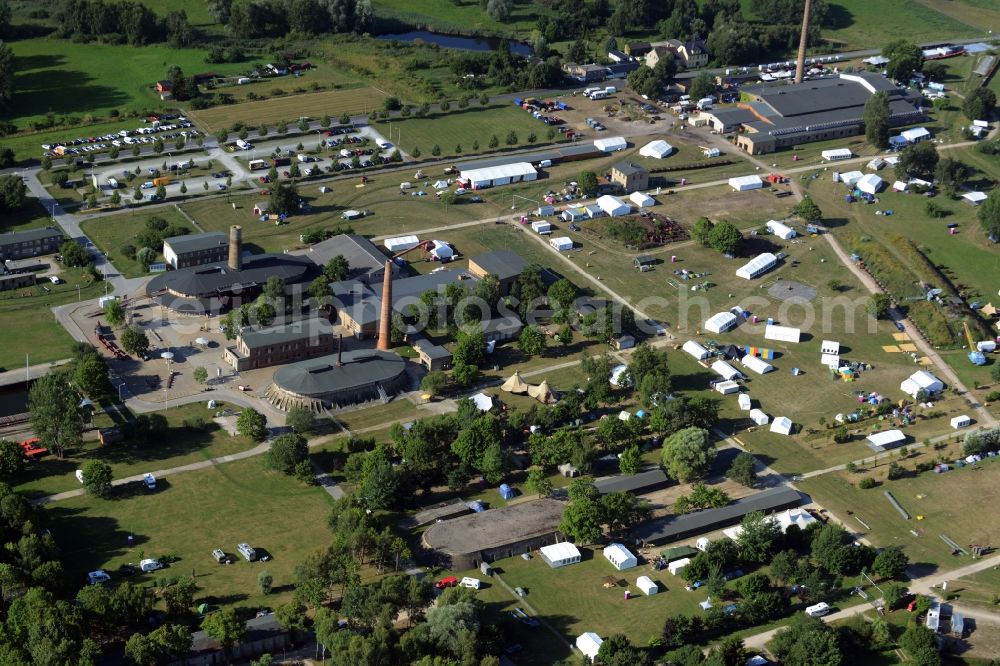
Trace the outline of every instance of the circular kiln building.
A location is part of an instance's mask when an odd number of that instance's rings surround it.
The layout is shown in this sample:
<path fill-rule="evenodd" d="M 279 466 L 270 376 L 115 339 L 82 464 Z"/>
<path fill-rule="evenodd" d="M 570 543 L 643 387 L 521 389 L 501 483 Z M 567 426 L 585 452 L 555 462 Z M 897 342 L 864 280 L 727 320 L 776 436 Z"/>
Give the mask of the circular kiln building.
<path fill-rule="evenodd" d="M 294 407 L 305 407 L 317 413 L 324 410 L 386 397 L 405 390 L 409 382 L 406 370 L 406 361 L 392 352 L 365 349 L 343 352 L 287 365 L 280 368 L 274 373 L 271 385 L 265 390 L 265 398 L 277 408 L 286 411 Z"/>

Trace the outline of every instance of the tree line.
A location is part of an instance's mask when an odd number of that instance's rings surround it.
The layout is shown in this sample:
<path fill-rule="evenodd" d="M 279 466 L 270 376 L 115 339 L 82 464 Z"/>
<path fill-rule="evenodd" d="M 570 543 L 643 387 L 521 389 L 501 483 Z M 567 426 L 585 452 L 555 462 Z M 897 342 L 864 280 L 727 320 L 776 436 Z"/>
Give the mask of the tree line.
<path fill-rule="evenodd" d="M 250 38 L 283 36 L 287 34 L 307 36 L 331 33 L 364 33 L 371 28 L 374 18 L 374 14 L 370 0 L 291 0 L 287 2 L 276 0 L 208 0 L 209 13 L 217 23 L 225 24 L 234 37 Z"/>
<path fill-rule="evenodd" d="M 164 41 L 177 48 L 191 45 L 197 36 L 183 9 L 172 11 L 161 17 L 144 4 L 130 0 L 65 0 L 60 11 L 58 36 L 68 38 L 84 40 L 98 39 L 111 43 L 126 43 L 135 47 Z"/>

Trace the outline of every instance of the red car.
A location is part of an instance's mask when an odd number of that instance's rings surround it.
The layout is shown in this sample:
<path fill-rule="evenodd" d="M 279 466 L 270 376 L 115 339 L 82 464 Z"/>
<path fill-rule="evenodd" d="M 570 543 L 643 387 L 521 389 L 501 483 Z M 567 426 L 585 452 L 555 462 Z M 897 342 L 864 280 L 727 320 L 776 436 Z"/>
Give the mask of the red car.
<path fill-rule="evenodd" d="M 450 587 L 455 587 L 458 583 L 458 579 L 455 577 L 447 577 L 437 581 L 434 585 L 435 589 L 441 590 Z"/>

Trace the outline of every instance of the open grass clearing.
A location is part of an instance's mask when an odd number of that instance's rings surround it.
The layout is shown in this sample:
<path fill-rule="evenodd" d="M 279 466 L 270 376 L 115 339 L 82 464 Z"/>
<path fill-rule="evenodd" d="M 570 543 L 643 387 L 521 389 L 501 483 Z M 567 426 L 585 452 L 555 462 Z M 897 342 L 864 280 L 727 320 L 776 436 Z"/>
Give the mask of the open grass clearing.
<path fill-rule="evenodd" d="M 305 485 L 291 477 L 265 470 L 260 458 L 251 458 L 160 480 L 154 493 L 139 489 L 133 497 L 103 500 L 87 496 L 69 499 L 46 508 L 43 516 L 64 556 L 69 572 L 82 578 L 85 572 L 100 568 L 109 569 L 116 581 L 115 568 L 127 562 L 137 563 L 142 557 L 168 556 L 176 559 L 170 567 L 156 574 L 143 574 L 140 580 L 149 581 L 164 577 L 193 575 L 199 587 L 194 604 L 276 607 L 290 598 L 294 567 L 310 553 L 325 546 L 329 540 L 324 523 L 332 500 L 322 488 Z M 212 549 L 221 548 L 237 558 L 236 545 L 243 541 L 271 555 L 271 561 L 249 563 L 241 559 L 230 566 L 218 565 L 211 556 Z M 272 595 L 261 595 L 257 585 L 257 573 L 266 570 L 273 575 L 274 585 Z M 133 535 L 135 545 L 129 546 L 126 537 Z"/>
<path fill-rule="evenodd" d="M 154 211 L 137 211 L 133 208 L 130 212 L 114 215 L 90 218 L 81 225 L 83 231 L 108 257 L 118 270 L 126 277 L 138 277 L 148 274 L 136 260 L 125 255 L 122 249 L 127 245 L 135 246 L 136 234 L 144 230 L 146 222 L 153 217 L 163 218 L 168 225 L 186 228 L 191 233 L 198 232 L 176 208 L 169 206 L 158 208 Z M 156 249 L 158 259 L 162 261 L 162 245 Z"/>
<path fill-rule="evenodd" d="M 518 147 L 525 147 L 529 145 L 528 135 L 535 134 L 535 144 L 551 143 L 557 139 L 562 140 L 562 135 L 557 133 L 552 140 L 547 137 L 550 127 L 512 104 L 493 103 L 483 107 L 474 99 L 466 109 L 455 108 L 447 113 L 439 113 L 421 118 L 414 117 L 395 119 L 390 123 L 378 122 L 377 129 L 388 138 L 398 136 L 398 142 L 406 153 L 411 154 L 418 147 L 423 157 L 431 156 L 433 147 L 438 145 L 442 156 L 474 154 L 487 152 L 492 137 L 496 136 L 500 146 L 505 146 L 508 133 L 512 131 L 517 135 Z M 463 150 L 457 151 L 458 145 Z"/>
<path fill-rule="evenodd" d="M 921 3 L 904 0 L 882 0 L 876 4 L 859 0 L 839 0 L 830 7 L 829 27 L 824 27 L 822 31 L 823 38 L 842 44 L 845 49 L 856 48 L 870 48 L 883 45 L 895 39 L 904 39 L 917 43 L 963 37 L 974 37 L 983 33 L 971 25 L 936 10 L 939 3 Z"/>
<path fill-rule="evenodd" d="M 956 602 L 965 605 L 972 605 L 987 608 L 995 611 L 997 604 L 995 600 L 1000 593 L 1000 571 L 992 568 L 955 581 L 948 591 L 949 595 L 954 595 Z"/>
<path fill-rule="evenodd" d="M 221 106 L 199 111 L 191 111 L 188 116 L 209 133 L 228 128 L 237 123 L 255 127 L 265 123 L 271 125 L 280 121 L 293 122 L 303 117 L 318 118 L 328 115 L 335 119 L 344 113 L 352 114 L 363 114 L 375 109 L 381 109 L 384 93 L 373 87 L 298 94 L 259 101 L 246 102 L 241 104 Z M 280 80 L 276 79 L 271 82 L 274 86 L 281 86 Z"/>
<path fill-rule="evenodd" d="M 88 117 L 107 116 L 113 109 L 123 113 L 162 109 L 173 104 L 161 102 L 153 89 L 156 80 L 163 77 L 170 65 L 178 65 L 189 75 L 209 69 L 204 60 L 208 52 L 204 49 L 175 49 L 165 45 L 134 47 L 95 43 L 82 44 L 60 39 L 30 39 L 9 43 L 15 54 L 16 94 L 14 107 L 6 118 L 24 129 L 30 121 L 43 119 L 50 112 L 58 116 L 75 116 L 87 121 Z M 247 66 L 243 64 L 219 64 L 210 66 L 212 70 L 221 73 L 239 72 Z M 136 120 L 120 122 L 125 127 L 136 125 Z M 95 134 L 81 129 L 75 136 Z"/>
<path fill-rule="evenodd" d="M 80 484 L 75 477 L 75 471 L 90 460 L 101 460 L 111 465 L 114 478 L 119 479 L 161 469 L 166 469 L 227 455 L 251 448 L 255 444 L 240 436 L 232 436 L 211 420 L 218 410 L 208 410 L 202 401 L 161 411 L 168 423 L 169 432 L 158 441 L 143 445 L 127 439 L 119 443 L 102 445 L 95 439 L 88 439 L 81 450 L 69 452 L 62 460 L 51 454 L 29 465 L 16 489 L 32 497 L 48 495 L 79 488 Z M 200 429 L 185 428 L 184 420 L 201 417 L 205 425 Z M 112 423 L 102 422 L 98 426 L 106 427 Z"/>
<path fill-rule="evenodd" d="M 73 339 L 57 321 L 49 308 L 78 300 L 92 299 L 104 294 L 105 286 L 100 280 L 96 282 L 82 269 L 66 269 L 58 274 L 63 282 L 56 286 L 47 280 L 38 282 L 34 287 L 0 292 L 0 318 L 5 330 L 4 342 L 0 346 L 0 371 L 25 366 L 26 356 L 32 365 L 64 359 L 70 356 Z M 55 263 L 51 257 L 43 257 L 39 260 Z"/>
<path fill-rule="evenodd" d="M 999 492 L 997 482 L 1000 466 L 995 459 L 988 459 L 974 467 L 968 466 L 941 474 L 926 472 L 917 476 L 886 482 L 885 475 L 888 463 L 884 462 L 875 470 L 868 470 L 852 476 L 845 472 L 833 473 L 807 479 L 796 485 L 818 503 L 838 516 L 850 530 L 861 533 L 877 547 L 902 546 L 913 563 L 925 565 L 926 573 L 968 565 L 971 560 L 966 556 L 952 556 L 950 547 L 939 537 L 944 534 L 964 548 L 971 544 L 995 545 L 1000 537 L 1000 528 L 992 518 L 991 508 Z M 900 464 L 911 470 L 916 462 L 938 460 L 939 452 L 920 448 Z M 882 493 L 889 490 L 912 518 L 905 521 Z M 877 488 L 859 490 L 855 484 L 865 476 L 872 476 L 883 481 Z M 950 462 L 960 454 L 954 445 L 945 459 Z M 870 529 L 864 527 L 859 520 L 868 525 Z"/>

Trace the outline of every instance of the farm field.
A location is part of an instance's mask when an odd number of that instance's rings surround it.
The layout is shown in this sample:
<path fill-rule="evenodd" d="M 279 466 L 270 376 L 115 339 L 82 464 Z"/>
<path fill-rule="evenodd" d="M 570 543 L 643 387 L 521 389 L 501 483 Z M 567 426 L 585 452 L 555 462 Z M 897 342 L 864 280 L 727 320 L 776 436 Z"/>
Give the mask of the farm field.
<path fill-rule="evenodd" d="M 951 548 L 938 536 L 943 533 L 964 548 L 971 544 L 994 545 L 1000 537 L 1000 528 L 991 517 L 992 502 L 997 499 L 997 484 L 1000 468 L 995 459 L 987 459 L 975 467 L 968 466 L 941 474 L 926 472 L 917 476 L 885 482 L 885 463 L 873 473 L 870 469 L 852 476 L 845 472 L 832 473 L 801 481 L 797 486 L 844 521 L 847 528 L 860 533 L 878 547 L 903 546 L 913 563 L 926 566 L 928 573 L 967 565 L 971 558 L 951 556 Z M 938 460 L 939 452 L 923 449 L 914 452 L 901 464 L 912 471 L 915 462 Z M 873 476 L 883 481 L 878 487 L 861 491 L 854 484 L 864 476 Z M 912 518 L 905 521 L 882 493 L 889 490 Z M 949 456 L 941 456 L 950 462 L 960 454 L 955 446 Z M 859 519 L 871 528 L 865 530 Z"/>
<path fill-rule="evenodd" d="M 837 0 L 830 8 L 831 26 L 823 28 L 822 33 L 824 38 L 842 45 L 846 50 L 868 48 L 902 38 L 918 43 L 951 38 L 972 37 L 983 33 L 974 26 L 984 25 L 977 22 L 967 23 L 935 10 L 938 3 L 897 0 L 883 0 L 873 3 L 862 0 Z"/>
<path fill-rule="evenodd" d="M 131 497 L 105 500 L 85 496 L 68 499 L 45 508 L 44 517 L 68 564 L 69 573 L 83 577 L 85 572 L 103 567 L 113 573 L 119 565 L 146 557 L 175 559 L 173 565 L 159 573 L 140 576 L 147 582 L 166 576 L 194 576 L 199 587 L 194 604 L 276 607 L 290 598 L 294 567 L 310 553 L 323 547 L 329 541 L 324 524 L 332 500 L 322 488 L 305 485 L 293 478 L 264 469 L 260 456 L 175 476 L 158 482 L 158 489 L 150 494 L 143 487 Z M 270 562 L 238 562 L 229 566 L 220 566 L 211 558 L 212 549 L 219 548 L 236 557 L 236 544 L 245 541 L 271 555 Z M 258 592 L 257 574 L 264 569 L 273 574 L 274 591 L 265 597 Z M 134 536 L 135 546 L 127 546 L 127 536 Z"/>
<path fill-rule="evenodd" d="M 468 108 L 455 110 L 444 114 L 435 114 L 422 118 L 413 117 L 395 120 L 388 124 L 380 122 L 377 127 L 387 138 L 399 136 L 397 143 L 410 155 L 418 147 L 423 157 L 431 156 L 433 147 L 439 145 L 442 156 L 476 154 L 487 151 L 492 136 L 496 136 L 502 147 L 510 130 L 516 132 L 519 142 L 518 147 L 529 147 L 528 136 L 534 132 L 537 145 L 545 145 L 554 141 L 547 138 L 548 126 L 512 104 L 492 103 L 482 108 L 475 99 Z M 461 146 L 462 152 L 456 152 L 456 146 Z M 561 139 L 563 135 L 556 134 L 556 139 Z M 478 150 L 472 146 L 478 141 Z"/>
<path fill-rule="evenodd" d="M 79 488 L 80 484 L 75 477 L 75 470 L 90 460 L 101 460 L 110 464 L 115 478 L 122 478 L 210 459 L 242 451 L 252 447 L 253 443 L 240 436 L 232 436 L 212 420 L 215 410 L 207 410 L 201 402 L 159 411 L 167 420 L 169 432 L 162 440 L 147 446 L 128 440 L 109 445 L 101 445 L 95 440 L 86 441 L 82 450 L 68 453 L 62 460 L 51 454 L 28 466 L 17 489 L 32 497 L 42 496 Z M 206 425 L 202 430 L 184 427 L 184 420 L 201 418 Z M 106 427 L 113 423 L 97 424 Z"/>
<path fill-rule="evenodd" d="M 139 277 L 147 274 L 135 259 L 127 257 L 122 250 L 125 245 L 134 244 L 137 233 L 142 231 L 147 220 L 153 217 L 163 218 L 170 226 L 187 228 L 191 234 L 198 231 L 172 205 L 149 211 L 137 212 L 134 208 L 130 212 L 91 218 L 83 222 L 81 227 L 85 234 L 104 252 L 119 271 L 126 277 Z M 157 258 L 162 258 L 162 245 L 158 250 Z"/>
<path fill-rule="evenodd" d="M 27 354 L 31 365 L 64 359 L 70 356 L 73 339 L 56 320 L 50 308 L 80 299 L 85 300 L 92 299 L 104 294 L 105 286 L 101 281 L 94 282 L 82 269 L 66 269 L 59 274 L 64 283 L 57 285 L 45 282 L 28 289 L 0 292 L 0 319 L 3 323 L 6 331 L 4 342 L 0 347 L 0 371 L 24 366 Z"/>
<path fill-rule="evenodd" d="M 55 39 L 34 39 L 10 42 L 15 55 L 17 96 L 15 106 L 6 118 L 23 129 L 32 121 L 44 119 L 47 113 L 77 117 L 87 121 L 89 117 L 106 116 L 114 109 L 124 114 L 160 109 L 165 106 L 151 89 L 155 81 L 163 76 L 170 65 L 179 65 L 188 75 L 205 70 L 206 49 L 175 49 L 164 46 L 148 46 L 139 48 L 96 43 L 85 44 Z M 246 68 L 245 64 L 211 65 L 219 73 L 236 72 Z M 78 136 L 89 133 L 81 127 L 76 135 L 70 127 L 67 135 Z M 123 119 L 118 125 L 128 126 L 135 123 Z"/>
<path fill-rule="evenodd" d="M 320 118 L 326 114 L 335 119 L 344 113 L 353 114 L 363 114 L 381 107 L 385 94 L 373 87 L 360 88 L 299 94 L 260 101 L 245 102 L 241 104 L 221 106 L 199 111 L 190 111 L 188 116 L 209 133 L 228 128 L 237 123 L 258 127 L 261 123 L 273 124 L 283 120 L 287 122 L 296 121 L 301 117 Z M 278 87 L 283 83 L 276 79 L 270 83 Z"/>

